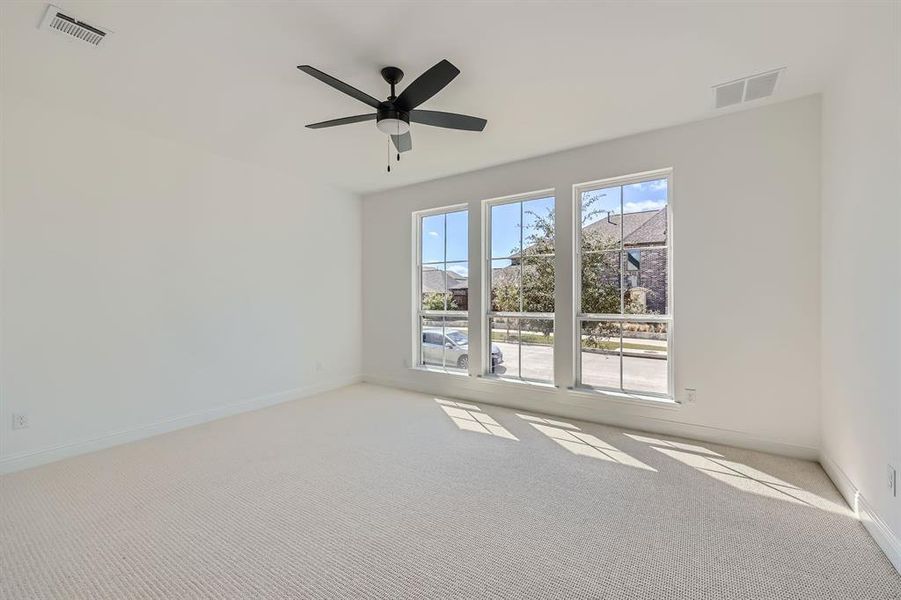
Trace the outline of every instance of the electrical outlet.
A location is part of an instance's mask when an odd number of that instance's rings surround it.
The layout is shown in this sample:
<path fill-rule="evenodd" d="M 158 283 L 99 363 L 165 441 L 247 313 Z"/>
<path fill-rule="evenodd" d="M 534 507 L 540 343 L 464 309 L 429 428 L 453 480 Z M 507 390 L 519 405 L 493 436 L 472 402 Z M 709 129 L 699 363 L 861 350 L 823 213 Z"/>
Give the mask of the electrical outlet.
<path fill-rule="evenodd" d="M 888 466 L 887 473 L 888 477 L 887 481 L 890 492 L 893 497 L 897 496 L 897 474 L 895 469 L 890 463 Z"/>
<path fill-rule="evenodd" d="M 28 415 L 19 413 L 18 414 L 14 413 L 12 416 L 12 429 L 16 430 L 19 429 L 24 429 L 29 427 Z"/>
<path fill-rule="evenodd" d="M 694 388 L 685 388 L 685 404 L 695 404 L 696 400 L 697 390 Z"/>

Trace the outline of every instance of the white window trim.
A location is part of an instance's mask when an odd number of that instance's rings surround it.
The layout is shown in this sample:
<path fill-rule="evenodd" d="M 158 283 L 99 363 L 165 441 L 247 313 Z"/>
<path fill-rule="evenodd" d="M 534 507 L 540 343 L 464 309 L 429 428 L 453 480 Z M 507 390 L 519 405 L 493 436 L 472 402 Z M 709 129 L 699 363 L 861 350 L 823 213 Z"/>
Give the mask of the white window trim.
<path fill-rule="evenodd" d="M 469 207 L 466 203 L 412 212 L 413 247 L 412 254 L 415 258 L 412 262 L 413 273 L 412 278 L 412 325 L 411 368 L 427 371 L 466 375 L 468 372 L 457 369 L 425 364 L 422 360 L 422 340 L 421 321 L 422 317 L 449 316 L 469 321 L 469 311 L 449 310 L 438 311 L 430 310 L 423 310 L 421 305 L 422 289 L 422 222 L 424 218 L 431 216 L 464 211 L 468 211 Z M 447 263 L 447 245 L 446 224 L 445 220 L 444 250 L 445 264 Z M 469 222 L 467 218 L 467 251 L 469 235 Z M 467 253 L 467 268 L 471 266 L 471 258 Z"/>
<path fill-rule="evenodd" d="M 609 395 L 637 396 L 675 401 L 674 329 L 673 258 L 674 253 L 673 224 L 674 203 L 673 168 L 667 168 L 623 176 L 603 179 L 573 185 L 573 246 L 572 250 L 573 262 L 573 362 L 572 366 L 575 385 L 574 390 Z M 581 196 L 584 192 L 602 188 L 627 185 L 660 179 L 667 179 L 667 315 L 594 314 L 581 312 L 582 218 Z M 586 385 L 581 382 L 581 333 L 583 320 L 597 320 L 627 322 L 662 322 L 667 324 L 667 393 L 661 393 Z M 622 355 L 620 361 L 620 379 L 622 382 Z M 621 269 L 621 280 L 625 269 Z"/>
<path fill-rule="evenodd" d="M 552 377 L 550 381 L 519 377 L 507 377 L 499 376 L 491 372 L 491 337 L 490 320 L 494 317 L 549 319 L 553 321 L 556 334 L 557 322 L 555 313 L 493 312 L 491 308 L 491 281 L 492 269 L 491 236 L 492 229 L 491 214 L 492 207 L 502 205 L 556 196 L 556 190 L 551 188 L 489 199 L 482 201 L 481 228 L 482 251 L 481 262 L 482 267 L 481 285 L 482 291 L 480 309 L 482 324 L 481 348 L 482 360 L 479 376 L 503 381 L 527 383 L 554 387 L 557 378 L 556 369 L 552 369 Z M 554 258 L 558 255 L 557 238 L 557 218 L 555 206 L 554 217 L 555 221 L 554 234 Z M 519 370 L 521 374 L 521 350 Z M 556 342 L 557 336 L 553 336 Z M 555 275 L 555 286 L 557 280 Z"/>

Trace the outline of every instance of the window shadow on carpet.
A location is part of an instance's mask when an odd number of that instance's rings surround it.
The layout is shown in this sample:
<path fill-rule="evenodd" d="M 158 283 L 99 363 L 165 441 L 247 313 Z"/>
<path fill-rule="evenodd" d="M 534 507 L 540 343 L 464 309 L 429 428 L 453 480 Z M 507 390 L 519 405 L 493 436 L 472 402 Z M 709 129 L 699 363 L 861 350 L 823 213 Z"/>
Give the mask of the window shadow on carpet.
<path fill-rule="evenodd" d="M 751 465 L 746 461 L 736 460 L 722 453 L 697 444 L 630 433 L 622 433 L 627 438 L 645 444 L 653 450 L 698 472 L 738 490 L 757 495 L 803 505 L 839 514 L 847 514 L 847 507 L 826 498 L 805 488 Z"/>
<path fill-rule="evenodd" d="M 495 419 L 481 411 L 478 406 L 470 404 L 436 398 L 435 401 L 460 430 L 470 431 L 516 441 L 519 441 L 511 432 L 499 424 Z"/>
<path fill-rule="evenodd" d="M 781 458 L 775 460 L 767 455 L 730 447 L 645 433 L 634 433 L 603 425 L 571 421 L 547 416 L 499 409 L 491 415 L 475 404 L 439 398 L 433 399 L 459 429 L 509 440 L 530 442 L 527 430 L 535 431 L 576 457 L 584 457 L 654 473 L 674 475 L 685 469 L 726 485 L 731 489 L 763 498 L 783 501 L 848 517 L 849 509 L 833 489 L 826 490 L 812 481 L 828 481 L 823 477 L 810 478 L 810 469 L 797 469 L 801 463 L 811 466 L 809 461 Z M 514 415 L 519 419 L 519 425 L 509 418 Z"/>
<path fill-rule="evenodd" d="M 517 413 L 518 417 L 526 421 L 535 429 L 574 455 L 585 456 L 616 463 L 631 467 L 652 471 L 656 470 L 606 441 L 584 431 L 572 424 L 557 420 L 533 415 Z"/>

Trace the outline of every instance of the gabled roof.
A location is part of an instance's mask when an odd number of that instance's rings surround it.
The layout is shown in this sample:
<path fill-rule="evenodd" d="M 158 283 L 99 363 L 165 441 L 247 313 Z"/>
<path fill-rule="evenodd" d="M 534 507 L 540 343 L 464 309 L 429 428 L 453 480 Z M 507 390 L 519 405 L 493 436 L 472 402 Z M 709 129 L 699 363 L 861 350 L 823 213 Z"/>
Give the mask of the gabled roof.
<path fill-rule="evenodd" d="M 624 238 L 624 245 L 628 246 L 633 245 L 665 244 L 667 231 L 667 213 L 665 208 L 653 210 L 615 215 L 603 218 L 585 227 L 583 231 L 588 232 L 598 232 L 603 236 L 619 240 L 621 225 Z"/>
<path fill-rule="evenodd" d="M 445 271 L 436 267 L 428 266 L 424 266 L 422 272 L 422 293 L 443 293 L 445 290 L 464 289 L 468 288 L 468 278 L 451 271 Z"/>

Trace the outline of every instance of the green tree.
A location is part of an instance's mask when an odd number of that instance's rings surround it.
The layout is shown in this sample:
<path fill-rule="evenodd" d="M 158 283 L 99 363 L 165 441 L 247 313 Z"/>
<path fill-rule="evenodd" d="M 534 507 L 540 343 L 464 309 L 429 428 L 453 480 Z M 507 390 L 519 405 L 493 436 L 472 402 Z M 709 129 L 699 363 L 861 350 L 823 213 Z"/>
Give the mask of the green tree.
<path fill-rule="evenodd" d="M 512 248 L 511 255 L 519 255 L 510 266 L 493 271 L 492 310 L 500 312 L 554 312 L 555 268 L 554 255 L 555 226 L 553 209 L 549 209 L 542 214 L 534 211 L 526 212 L 531 218 L 529 234 L 523 239 L 524 249 Z M 582 257 L 580 271 L 582 293 L 580 312 L 602 314 L 619 314 L 621 301 L 620 282 L 621 259 L 619 238 L 605 234 L 602 230 L 586 228 L 588 224 L 593 222 L 603 213 L 596 207 L 601 195 L 586 195 L 583 199 L 581 247 Z M 607 347 L 613 338 L 619 338 L 619 323 L 592 323 L 582 326 L 586 344 L 595 347 Z M 639 302 L 627 302 L 626 313 L 637 314 L 648 312 Z M 538 321 L 538 328 L 546 337 L 554 330 L 552 322 Z M 509 339 L 510 320 L 505 318 Z"/>
<path fill-rule="evenodd" d="M 583 199 L 581 221 L 581 263 L 580 268 L 581 286 L 580 311 L 585 313 L 616 314 L 620 312 L 621 293 L 620 288 L 621 257 L 619 238 L 604 233 L 601 229 L 586 227 L 603 213 L 597 206 L 601 196 L 588 194 Z M 539 258 L 539 254 L 554 254 L 554 212 L 549 209 L 545 214 L 529 213 L 534 219 L 523 253 L 522 285 L 523 303 L 526 310 L 541 312 L 554 312 L 554 266 L 552 258 Z M 587 335 L 586 343 L 591 346 L 602 347 L 606 339 L 619 337 L 619 323 L 592 323 L 584 324 L 582 333 Z M 638 314 L 647 312 L 643 304 L 629 301 L 625 308 L 627 313 Z M 545 335 L 549 334 L 551 325 L 547 324 L 543 328 Z"/>
<path fill-rule="evenodd" d="M 447 310 L 457 310 L 457 304 L 451 293 L 431 292 L 423 293 L 422 304 L 423 310 L 432 310 L 436 311 Z M 445 299 L 447 299 L 447 304 L 445 308 Z"/>

